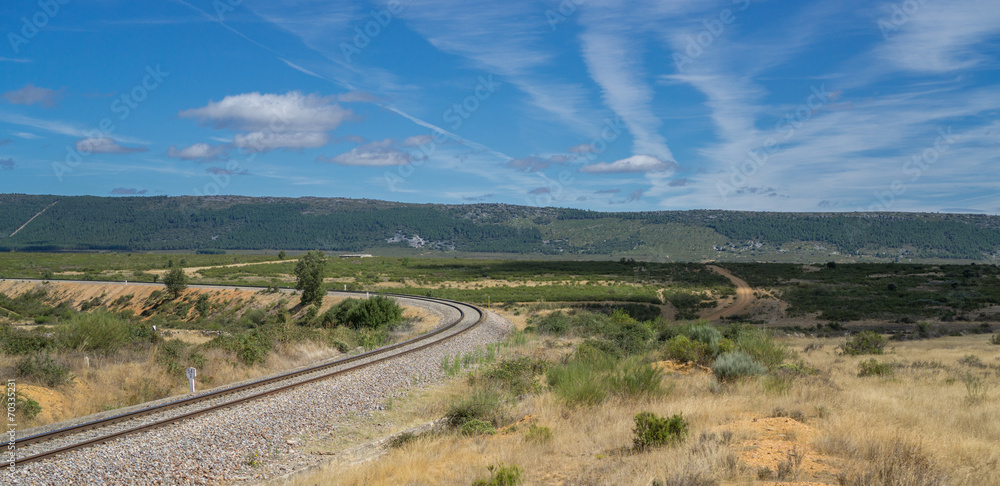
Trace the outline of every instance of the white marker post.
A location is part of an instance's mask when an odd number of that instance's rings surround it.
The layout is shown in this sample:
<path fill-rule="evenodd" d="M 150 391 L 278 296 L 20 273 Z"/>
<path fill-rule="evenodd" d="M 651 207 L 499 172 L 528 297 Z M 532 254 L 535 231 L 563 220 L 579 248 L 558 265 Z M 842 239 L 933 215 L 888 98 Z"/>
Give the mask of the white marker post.
<path fill-rule="evenodd" d="M 190 393 L 195 393 L 195 378 L 197 375 L 197 371 L 195 367 L 190 367 L 186 369 L 186 374 L 189 381 L 190 389 Z"/>

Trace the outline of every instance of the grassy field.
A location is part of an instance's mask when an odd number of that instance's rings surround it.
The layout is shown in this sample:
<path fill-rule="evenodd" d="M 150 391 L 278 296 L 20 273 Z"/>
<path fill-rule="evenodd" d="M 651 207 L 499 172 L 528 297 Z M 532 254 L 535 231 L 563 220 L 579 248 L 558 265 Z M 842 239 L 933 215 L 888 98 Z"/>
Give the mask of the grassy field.
<path fill-rule="evenodd" d="M 454 426 L 438 432 L 396 438 L 384 457 L 354 466 L 335 461 L 319 470 L 277 484 L 305 485 L 324 484 L 657 484 L 666 486 L 772 484 L 819 485 L 992 485 L 1000 475 L 1000 425 L 991 418 L 1000 412 L 996 379 L 1000 374 L 1000 348 L 984 336 L 951 337 L 894 343 L 880 355 L 845 355 L 838 349 L 844 338 L 778 338 L 773 343 L 787 352 L 783 361 L 761 375 L 722 380 L 712 369 L 669 359 L 668 346 L 655 338 L 632 356 L 616 358 L 619 368 L 656 370 L 654 382 L 624 387 L 607 372 L 590 373 L 589 387 L 569 386 L 560 377 L 579 364 L 580 339 L 614 339 L 588 330 L 595 319 L 579 313 L 568 335 L 530 334 L 524 343 L 493 360 L 464 368 L 445 384 L 393 403 L 389 410 L 351 428 L 358 439 L 373 436 L 367 427 L 377 422 L 382 433 L 441 417 L 478 417 L 477 427 Z M 641 441 L 635 417 L 642 412 L 683 419 L 687 431 L 657 446 Z M 883 367 L 882 374 L 867 374 L 873 360 Z"/>

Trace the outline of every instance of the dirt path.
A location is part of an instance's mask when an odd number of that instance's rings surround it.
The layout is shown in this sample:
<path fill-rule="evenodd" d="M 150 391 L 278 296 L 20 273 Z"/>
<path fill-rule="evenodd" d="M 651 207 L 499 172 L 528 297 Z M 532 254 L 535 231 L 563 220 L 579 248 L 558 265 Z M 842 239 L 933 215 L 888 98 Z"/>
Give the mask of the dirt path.
<path fill-rule="evenodd" d="M 726 269 L 713 265 L 708 265 L 707 268 L 727 278 L 737 286 L 736 300 L 733 304 L 722 309 L 715 310 L 708 314 L 702 317 L 703 319 L 714 320 L 743 313 L 752 305 L 755 300 L 752 289 L 747 282 L 734 275 Z"/>
<path fill-rule="evenodd" d="M 281 260 L 258 262 L 239 263 L 222 265 L 197 267 L 188 267 L 182 268 L 187 276 L 194 276 L 195 273 L 201 270 L 216 268 L 237 267 L 267 264 L 293 262 L 297 262 L 299 259 L 291 259 L 287 260 Z M 157 270 L 147 270 L 146 273 L 159 275 L 163 275 L 167 273 L 169 269 L 159 269 Z"/>

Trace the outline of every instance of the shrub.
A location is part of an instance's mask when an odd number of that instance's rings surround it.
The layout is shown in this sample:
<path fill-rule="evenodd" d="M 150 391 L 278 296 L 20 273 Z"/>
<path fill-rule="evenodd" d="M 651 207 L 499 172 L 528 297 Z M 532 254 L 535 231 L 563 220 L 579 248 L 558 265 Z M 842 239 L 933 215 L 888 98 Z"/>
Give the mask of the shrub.
<path fill-rule="evenodd" d="M 860 362 L 858 375 L 859 377 L 878 376 L 883 377 L 892 376 L 894 373 L 894 368 L 892 364 L 879 362 L 873 358 L 868 360 Z"/>
<path fill-rule="evenodd" d="M 470 419 L 463 423 L 459 428 L 459 432 L 463 435 L 475 436 L 476 435 L 491 435 L 497 432 L 492 423 L 483 420 L 475 419 Z"/>
<path fill-rule="evenodd" d="M 33 379 L 50 387 L 54 387 L 65 383 L 71 379 L 70 370 L 67 365 L 53 358 L 46 353 L 33 355 L 20 360 L 16 365 L 16 372 L 18 376 Z"/>
<path fill-rule="evenodd" d="M 698 362 L 702 354 L 697 343 L 683 335 L 678 335 L 668 340 L 665 347 L 665 353 L 667 358 L 681 362 Z"/>
<path fill-rule="evenodd" d="M 416 440 L 418 436 L 411 432 L 403 432 L 391 438 L 388 444 L 390 448 L 399 448 L 404 446 Z"/>
<path fill-rule="evenodd" d="M 349 349 L 348 344 L 341 340 L 334 339 L 331 343 L 331 346 L 341 353 L 346 353 Z"/>
<path fill-rule="evenodd" d="M 1000 345 L 1000 333 L 996 333 L 991 336 L 990 343 L 994 345 Z"/>
<path fill-rule="evenodd" d="M 608 392 L 607 388 L 595 371 L 597 367 L 594 363 L 581 360 L 572 360 L 565 364 L 550 368 L 546 374 L 547 383 L 555 395 L 570 405 L 594 405 L 603 401 L 607 396 Z"/>
<path fill-rule="evenodd" d="M 533 391 L 538 387 L 535 377 L 545 371 L 545 361 L 531 359 L 527 357 L 522 356 L 517 358 L 500 361 L 481 374 L 478 379 L 486 381 L 493 385 L 509 391 L 512 395 L 519 396 Z"/>
<path fill-rule="evenodd" d="M 617 360 L 600 349 L 585 342 L 579 346 L 573 356 L 563 364 L 550 368 L 545 375 L 548 384 L 555 395 L 570 405 L 592 405 L 602 402 L 607 396 L 610 391 L 607 376 L 615 367 Z"/>
<path fill-rule="evenodd" d="M 570 319 L 562 311 L 557 311 L 543 317 L 539 320 L 535 326 L 537 331 L 542 334 L 561 335 L 568 333 L 571 328 Z"/>
<path fill-rule="evenodd" d="M 550 428 L 533 424 L 531 424 L 525 434 L 525 439 L 530 442 L 543 443 L 550 441 L 552 437 L 552 432 Z"/>
<path fill-rule="evenodd" d="M 472 394 L 457 402 L 451 404 L 445 416 L 452 427 L 459 427 L 471 420 L 479 420 L 489 422 L 495 426 L 499 425 L 503 420 L 503 412 L 499 394 L 492 390 L 478 389 Z"/>
<path fill-rule="evenodd" d="M 21 329 L 17 329 L 6 323 L 0 323 L 0 350 L 6 353 L 14 355 L 21 355 L 37 353 L 43 350 L 53 347 L 53 341 L 39 332 L 28 331 Z"/>
<path fill-rule="evenodd" d="M 885 337 L 873 331 L 863 331 L 851 337 L 842 347 L 843 353 L 849 355 L 863 355 L 867 354 L 882 355 L 888 341 Z"/>
<path fill-rule="evenodd" d="M 613 325 L 609 326 L 605 328 L 604 336 L 626 354 L 636 354 L 645 351 L 648 347 L 648 343 L 652 336 L 652 331 L 644 324 L 633 320 L 621 311 L 617 311 L 612 317 Z"/>
<path fill-rule="evenodd" d="M 509 466 L 501 465 L 491 465 L 487 467 L 490 472 L 490 478 L 477 480 L 472 483 L 472 486 L 516 486 L 522 484 L 523 480 L 522 477 L 523 472 L 521 468 L 514 463 Z"/>
<path fill-rule="evenodd" d="M 118 315 L 102 311 L 96 311 L 91 313 L 79 314 L 70 322 L 61 325 L 57 330 L 57 339 L 63 347 L 81 350 L 90 350 L 105 353 L 116 351 L 128 344 L 142 342 L 155 343 L 161 338 L 148 324 L 132 323 Z"/>
<path fill-rule="evenodd" d="M 634 418 L 635 423 L 633 445 L 635 450 L 640 451 L 660 446 L 677 444 L 684 440 L 688 432 L 688 423 L 680 414 L 676 414 L 671 417 L 659 417 L 648 411 L 638 413 Z"/>
<path fill-rule="evenodd" d="M 985 382 L 982 378 L 971 373 L 967 373 L 964 380 L 967 392 L 966 399 L 967 403 L 972 404 L 976 404 L 985 401 L 988 392 L 988 388 Z"/>
<path fill-rule="evenodd" d="M 611 386 L 617 395 L 627 398 L 635 398 L 645 396 L 654 396 L 662 393 L 662 370 L 647 363 L 642 363 L 636 358 L 630 358 L 620 364 L 616 372 L 609 377 Z"/>
<path fill-rule="evenodd" d="M 794 357 L 794 353 L 785 344 L 776 342 L 770 330 L 751 327 L 746 327 L 739 332 L 734 341 L 736 350 L 744 352 L 769 369 L 779 366 L 785 360 Z"/>
<path fill-rule="evenodd" d="M 14 407 L 19 412 L 27 419 L 32 420 L 42 411 L 41 405 L 36 401 L 19 393 L 16 393 Z"/>
<path fill-rule="evenodd" d="M 338 323 L 357 329 L 367 328 L 372 329 L 390 328 L 401 320 L 403 310 L 394 300 L 381 296 L 376 296 L 368 299 L 349 299 L 342 302 L 332 309 Z"/>
<path fill-rule="evenodd" d="M 697 324 L 688 328 L 686 333 L 691 339 L 704 344 L 715 353 L 717 353 L 719 348 L 719 343 L 722 338 L 722 334 L 719 330 L 712 326 L 704 324 Z"/>
<path fill-rule="evenodd" d="M 762 375 L 767 371 L 767 367 L 757 361 L 749 354 L 743 351 L 736 351 L 720 355 L 712 365 L 712 370 L 720 381 L 727 381 L 736 379 L 740 377 Z"/>

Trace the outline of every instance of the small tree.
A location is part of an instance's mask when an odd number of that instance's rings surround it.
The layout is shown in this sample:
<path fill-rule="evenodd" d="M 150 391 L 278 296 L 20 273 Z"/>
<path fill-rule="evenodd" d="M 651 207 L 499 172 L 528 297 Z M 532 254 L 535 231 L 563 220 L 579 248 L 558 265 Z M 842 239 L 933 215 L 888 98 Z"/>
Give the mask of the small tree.
<path fill-rule="evenodd" d="M 310 251 L 298 260 L 295 268 L 295 272 L 297 280 L 296 287 L 297 290 L 302 290 L 301 305 L 308 305 L 314 303 L 321 303 L 323 295 L 323 282 L 324 276 L 325 258 L 323 253 L 319 251 Z"/>
<path fill-rule="evenodd" d="M 170 270 L 163 279 L 167 292 L 175 299 L 179 296 L 181 292 L 187 288 L 187 279 L 186 275 L 182 269 L 178 267 L 175 267 Z"/>
<path fill-rule="evenodd" d="M 284 260 L 286 257 L 287 256 L 285 251 L 284 250 L 280 250 L 282 251 L 279 251 L 278 256 L 277 254 L 279 260 Z"/>

